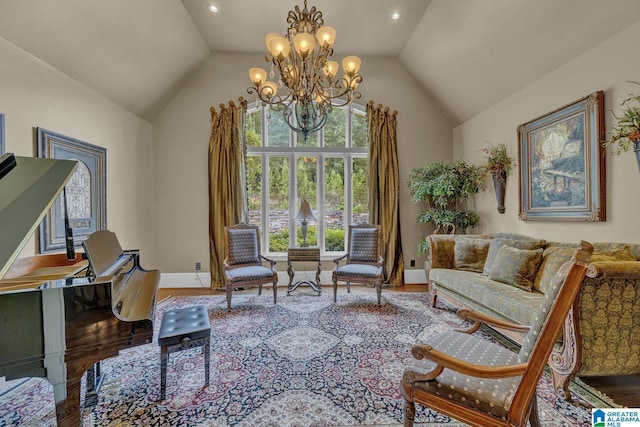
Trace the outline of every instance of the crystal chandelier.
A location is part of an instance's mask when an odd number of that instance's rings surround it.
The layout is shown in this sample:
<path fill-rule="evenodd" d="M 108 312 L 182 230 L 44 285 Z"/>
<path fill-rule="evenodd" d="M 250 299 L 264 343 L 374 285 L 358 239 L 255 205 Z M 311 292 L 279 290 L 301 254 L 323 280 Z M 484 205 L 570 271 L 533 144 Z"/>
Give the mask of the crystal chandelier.
<path fill-rule="evenodd" d="M 339 67 L 337 62 L 328 60 L 332 55 L 336 32 L 334 28 L 324 25 L 322 14 L 315 6 L 308 10 L 306 0 L 304 0 L 304 10 L 295 5 L 295 11 L 289 11 L 287 18 L 289 26 L 285 37 L 277 33 L 266 34 L 265 41 L 268 51 L 265 57 L 266 61 L 272 64 L 269 78 L 274 79 L 276 69 L 279 75 L 278 82 L 267 80 L 267 71 L 261 68 L 250 68 L 249 74 L 252 85 L 248 90 L 249 94 L 256 93 L 263 105 L 269 105 L 273 111 L 282 112 L 284 120 L 292 130 L 302 134 L 304 139 L 324 126 L 327 120 L 327 116 L 335 106 L 343 106 L 360 97 L 360 93 L 355 90 L 363 78 L 358 73 L 362 60 L 356 56 L 348 56 L 343 59 L 342 64 L 344 75 L 337 78 Z"/>

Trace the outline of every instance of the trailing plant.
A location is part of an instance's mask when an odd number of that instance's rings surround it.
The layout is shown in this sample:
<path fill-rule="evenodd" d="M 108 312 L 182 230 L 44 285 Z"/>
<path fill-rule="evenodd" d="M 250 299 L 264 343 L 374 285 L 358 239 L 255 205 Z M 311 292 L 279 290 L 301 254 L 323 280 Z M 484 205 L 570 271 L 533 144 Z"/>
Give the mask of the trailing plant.
<path fill-rule="evenodd" d="M 494 145 L 489 142 L 490 146 L 482 150 L 486 155 L 486 170 L 487 174 L 498 174 L 502 177 L 503 170 L 506 176 L 509 174 L 514 162 L 513 158 L 508 155 L 506 145 L 502 144 Z"/>
<path fill-rule="evenodd" d="M 617 122 L 612 128 L 613 133 L 610 139 L 603 144 L 605 148 L 615 145 L 615 153 L 618 154 L 629 151 L 634 147 L 634 142 L 640 141 L 640 95 L 636 95 L 632 93 L 620 104 L 624 107 L 623 114 L 620 116 L 613 114 Z M 626 81 L 629 83 L 640 85 L 638 81 Z"/>
<path fill-rule="evenodd" d="M 485 174 L 485 168 L 468 164 L 463 160 L 453 162 L 438 162 L 429 164 L 423 168 L 412 169 L 407 183 L 414 203 L 425 203 L 426 209 L 418 214 L 418 222 L 430 223 L 435 227 L 434 234 L 454 234 L 458 232 L 464 232 L 466 228 L 476 226 L 479 220 L 478 216 L 474 211 L 466 209 L 466 203 L 469 196 L 476 193 L 482 188 Z M 424 240 L 419 243 L 418 251 L 422 253 L 428 250 L 427 244 Z"/>

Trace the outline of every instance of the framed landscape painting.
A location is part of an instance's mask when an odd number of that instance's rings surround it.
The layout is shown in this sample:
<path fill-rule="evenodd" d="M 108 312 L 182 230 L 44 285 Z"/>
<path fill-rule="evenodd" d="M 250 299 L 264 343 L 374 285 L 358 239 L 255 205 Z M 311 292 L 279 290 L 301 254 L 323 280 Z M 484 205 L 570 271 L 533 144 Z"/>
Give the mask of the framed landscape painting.
<path fill-rule="evenodd" d="M 605 137 L 604 118 L 604 96 L 601 90 L 518 127 L 519 152 L 520 204 L 519 219 L 527 220 L 606 221 L 605 150 L 601 147 Z"/>
<path fill-rule="evenodd" d="M 98 230 L 106 229 L 106 149 L 38 127 L 38 157 L 73 160 L 78 161 L 78 167 L 65 186 L 69 224 L 73 231 L 74 245 L 78 246 L 92 233 Z M 39 241 L 40 253 L 63 250 L 66 245 L 64 218 L 65 207 L 62 193 L 55 202 L 40 225 Z"/>

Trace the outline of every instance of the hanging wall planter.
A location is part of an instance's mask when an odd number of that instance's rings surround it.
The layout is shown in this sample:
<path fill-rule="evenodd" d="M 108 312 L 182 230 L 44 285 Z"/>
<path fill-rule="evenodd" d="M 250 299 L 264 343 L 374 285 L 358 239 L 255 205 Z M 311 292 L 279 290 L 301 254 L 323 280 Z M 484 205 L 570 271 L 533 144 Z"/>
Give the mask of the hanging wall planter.
<path fill-rule="evenodd" d="M 507 172 L 503 170 L 498 172 L 492 172 L 492 175 L 497 204 L 497 208 L 498 212 L 502 214 L 505 213 L 505 209 L 504 202 L 505 198 L 506 180 Z"/>
<path fill-rule="evenodd" d="M 508 174 L 513 164 L 513 159 L 509 157 L 504 144 L 495 145 L 491 144 L 492 147 L 483 149 L 483 152 L 487 155 L 486 172 L 491 174 L 493 180 L 495 193 L 498 206 L 497 209 L 500 214 L 505 213 L 505 207 L 504 202 L 505 198 L 506 180 Z"/>

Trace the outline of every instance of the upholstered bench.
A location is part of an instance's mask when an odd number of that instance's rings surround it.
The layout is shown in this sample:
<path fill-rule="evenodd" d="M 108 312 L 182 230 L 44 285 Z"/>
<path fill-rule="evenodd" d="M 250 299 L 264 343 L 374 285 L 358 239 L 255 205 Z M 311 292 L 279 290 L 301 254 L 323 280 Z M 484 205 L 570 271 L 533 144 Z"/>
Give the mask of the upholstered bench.
<path fill-rule="evenodd" d="M 161 400 L 165 400 L 166 396 L 166 372 L 168 357 L 170 353 L 184 350 L 198 346 L 202 346 L 204 351 L 205 375 L 205 386 L 209 386 L 210 346 L 210 323 L 206 306 L 199 306 L 170 310 L 164 313 L 158 337 L 158 343 L 161 347 Z"/>

